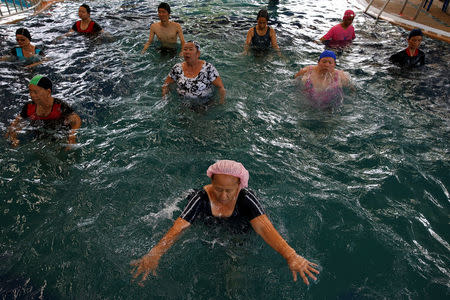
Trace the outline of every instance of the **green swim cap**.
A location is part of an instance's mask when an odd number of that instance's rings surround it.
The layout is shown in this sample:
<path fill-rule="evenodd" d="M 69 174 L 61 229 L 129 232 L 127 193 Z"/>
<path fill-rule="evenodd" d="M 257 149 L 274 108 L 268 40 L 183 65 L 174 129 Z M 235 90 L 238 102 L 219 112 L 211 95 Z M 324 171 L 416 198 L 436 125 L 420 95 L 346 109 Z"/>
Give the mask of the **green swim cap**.
<path fill-rule="evenodd" d="M 36 75 L 30 80 L 29 84 L 31 85 L 35 85 L 45 89 L 49 89 L 52 90 L 52 83 L 50 79 L 49 78 L 42 75 Z"/>

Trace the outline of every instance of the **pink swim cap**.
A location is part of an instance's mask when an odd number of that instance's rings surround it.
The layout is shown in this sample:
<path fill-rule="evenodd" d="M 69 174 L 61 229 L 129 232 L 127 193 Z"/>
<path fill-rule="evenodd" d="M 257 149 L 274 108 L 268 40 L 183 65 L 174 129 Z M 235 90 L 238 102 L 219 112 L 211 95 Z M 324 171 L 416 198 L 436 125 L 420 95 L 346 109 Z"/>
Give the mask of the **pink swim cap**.
<path fill-rule="evenodd" d="M 248 186 L 249 173 L 241 163 L 235 161 L 229 160 L 219 160 L 207 169 L 207 176 L 212 178 L 212 175 L 217 174 L 231 175 L 240 179 L 240 189 L 244 188 Z"/>
<path fill-rule="evenodd" d="M 351 10 L 346 10 L 344 14 L 344 15 L 343 19 L 352 18 L 356 17 L 355 16 L 355 13 Z"/>

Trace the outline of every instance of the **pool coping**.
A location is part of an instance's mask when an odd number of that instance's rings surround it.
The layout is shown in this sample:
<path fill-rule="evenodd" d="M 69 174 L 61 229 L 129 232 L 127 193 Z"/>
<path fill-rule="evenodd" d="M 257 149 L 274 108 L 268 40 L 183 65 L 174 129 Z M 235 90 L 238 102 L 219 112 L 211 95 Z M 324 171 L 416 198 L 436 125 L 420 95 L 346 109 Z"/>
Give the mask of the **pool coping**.
<path fill-rule="evenodd" d="M 420 23 L 406 19 L 397 14 L 395 15 L 391 13 L 385 11 L 380 15 L 379 19 L 381 19 L 391 23 L 395 25 L 400 26 L 408 30 L 410 30 L 414 28 L 418 28 L 422 29 L 423 33 L 431 38 L 441 40 L 450 43 L 450 32 L 447 32 L 422 23 Z M 376 18 L 380 11 L 381 10 L 377 8 L 372 5 L 367 11 L 366 14 L 375 18 Z M 357 0 L 363 8 L 363 12 L 365 10 L 369 2 L 365 0 Z"/>

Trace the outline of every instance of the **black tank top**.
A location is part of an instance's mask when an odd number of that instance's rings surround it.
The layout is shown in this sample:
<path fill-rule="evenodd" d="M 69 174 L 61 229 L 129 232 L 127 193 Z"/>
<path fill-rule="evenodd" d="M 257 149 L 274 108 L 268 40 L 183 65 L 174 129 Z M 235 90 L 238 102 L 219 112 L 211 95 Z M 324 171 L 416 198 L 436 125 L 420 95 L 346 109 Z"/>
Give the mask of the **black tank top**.
<path fill-rule="evenodd" d="M 261 36 L 257 34 L 256 25 L 254 28 L 254 34 L 251 41 L 251 45 L 252 49 L 260 51 L 268 50 L 270 48 L 271 44 L 270 32 L 270 28 L 269 25 L 265 35 Z"/>

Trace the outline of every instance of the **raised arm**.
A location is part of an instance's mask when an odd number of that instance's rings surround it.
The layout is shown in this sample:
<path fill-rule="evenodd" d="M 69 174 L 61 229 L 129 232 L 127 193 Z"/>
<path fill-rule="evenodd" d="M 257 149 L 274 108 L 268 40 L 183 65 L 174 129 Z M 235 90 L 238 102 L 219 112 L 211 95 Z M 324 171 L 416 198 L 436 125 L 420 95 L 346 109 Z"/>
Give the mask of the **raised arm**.
<path fill-rule="evenodd" d="M 133 278 L 138 278 L 142 273 L 142 278 L 139 284 L 143 285 L 143 283 L 151 272 L 155 277 L 159 261 L 162 256 L 174 243 L 184 230 L 190 226 L 190 223 L 181 218 L 177 218 L 173 225 L 156 246 L 151 249 L 147 254 L 140 259 L 131 262 L 131 265 L 135 267 L 133 271 Z"/>
<path fill-rule="evenodd" d="M 282 238 L 265 214 L 263 214 L 251 220 L 250 222 L 255 231 L 263 238 L 265 242 L 286 259 L 288 265 L 292 273 L 294 281 L 297 281 L 297 272 L 299 273 L 305 284 L 309 285 L 307 275 L 316 281 L 316 278 L 313 273 L 319 274 L 319 271 L 313 268 L 316 264 L 310 262 L 297 254 L 295 250 L 289 246 L 287 242 Z"/>
<path fill-rule="evenodd" d="M 19 141 L 17 137 L 17 132 L 21 130 L 21 125 L 22 117 L 19 115 L 18 115 L 8 128 L 6 133 L 5 136 L 8 140 L 9 139 L 13 147 L 17 147 L 19 145 Z"/>
<path fill-rule="evenodd" d="M 144 54 L 150 45 L 151 45 L 154 38 L 155 33 L 154 30 L 154 25 L 153 23 L 150 27 L 150 32 L 148 41 L 146 42 L 143 49 L 142 48 L 141 54 Z"/>
<path fill-rule="evenodd" d="M 220 97 L 219 103 L 221 104 L 225 103 L 226 90 L 225 89 L 221 78 L 219 75 L 212 83 L 213 85 L 217 87 L 219 91 Z"/>

